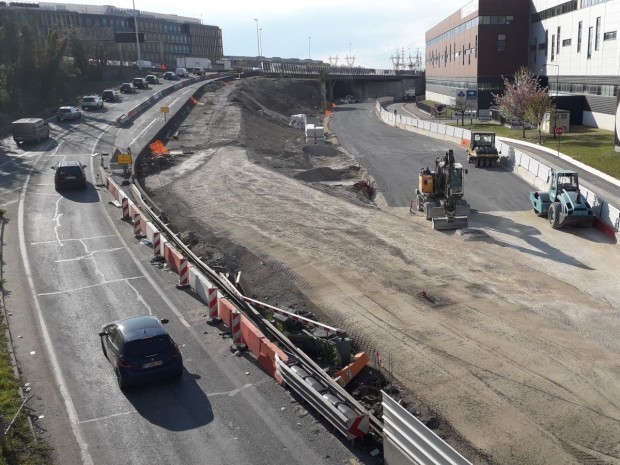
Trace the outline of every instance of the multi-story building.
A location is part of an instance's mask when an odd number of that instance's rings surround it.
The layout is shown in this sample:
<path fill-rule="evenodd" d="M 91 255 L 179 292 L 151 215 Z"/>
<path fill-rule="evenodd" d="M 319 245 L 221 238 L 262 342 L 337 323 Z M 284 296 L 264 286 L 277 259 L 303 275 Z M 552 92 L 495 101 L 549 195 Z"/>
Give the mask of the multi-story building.
<path fill-rule="evenodd" d="M 210 59 L 214 63 L 223 57 L 222 31 L 218 26 L 203 25 L 199 19 L 168 14 L 164 14 L 107 6 L 81 5 L 43 2 L 35 3 L 0 2 L 0 14 L 9 16 L 19 23 L 31 23 L 45 38 L 54 29 L 63 37 L 74 36 L 87 43 L 92 41 L 93 47 L 86 47 L 87 51 L 99 50 L 96 56 L 88 56 L 92 59 L 101 59 L 101 49 L 105 50 L 105 59 L 123 62 L 131 61 L 136 62 L 138 58 L 136 41 L 131 39 L 131 34 L 125 34 L 130 38 L 123 44 L 114 41 L 124 33 L 135 33 L 135 24 L 137 19 L 138 32 L 144 34 L 144 42 L 140 43 L 140 60 L 176 67 L 177 58 L 190 56 Z"/>
<path fill-rule="evenodd" d="M 503 76 L 512 76 L 520 66 L 528 66 L 533 74 L 540 76 L 543 85 L 548 85 L 557 107 L 570 111 L 571 124 L 581 124 L 613 130 L 615 126 L 618 88 L 620 84 L 620 50 L 617 39 L 617 33 L 620 26 L 620 0 L 474 0 L 426 32 L 426 98 L 448 104 L 454 101 L 455 92 L 466 90 L 477 91 L 479 108 L 489 108 L 493 101 L 491 93 L 500 93 L 503 89 Z"/>
<path fill-rule="evenodd" d="M 478 100 L 477 108 L 489 108 L 492 102 L 492 93 L 500 93 L 503 88 L 503 76 L 510 76 L 521 66 L 528 66 L 528 33 L 530 14 L 530 0 L 473 0 L 456 12 L 426 32 L 426 98 L 446 104 L 452 104 L 457 96 L 464 95 Z"/>
<path fill-rule="evenodd" d="M 618 43 L 617 33 L 620 26 L 620 0 L 532 0 L 528 63 L 533 73 L 547 76 L 550 94 L 557 97 L 557 106 L 571 111 L 571 123 L 575 122 L 590 126 L 613 130 L 615 126 L 618 86 L 620 86 L 620 49 Z"/>

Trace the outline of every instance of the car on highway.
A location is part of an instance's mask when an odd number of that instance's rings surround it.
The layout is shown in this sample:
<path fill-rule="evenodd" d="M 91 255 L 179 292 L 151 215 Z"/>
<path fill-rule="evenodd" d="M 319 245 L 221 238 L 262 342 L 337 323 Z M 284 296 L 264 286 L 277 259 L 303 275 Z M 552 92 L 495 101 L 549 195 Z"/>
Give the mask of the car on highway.
<path fill-rule="evenodd" d="M 91 95 L 89 96 L 84 96 L 82 99 L 81 106 L 83 110 L 92 110 L 92 109 L 96 110 L 104 107 L 103 99 L 97 95 Z"/>
<path fill-rule="evenodd" d="M 147 315 L 121 320 L 104 325 L 99 334 L 103 353 L 111 364 L 118 384 L 121 389 L 131 385 L 140 384 L 167 378 L 178 378 L 182 376 L 183 370 L 183 361 L 180 349 L 164 327 L 168 320 L 158 318 L 152 315 Z"/>
<path fill-rule="evenodd" d="M 178 77 L 175 72 L 172 71 L 168 71 L 163 74 L 163 78 L 166 80 L 177 80 L 178 78 Z"/>
<path fill-rule="evenodd" d="M 107 89 L 102 92 L 102 100 L 107 102 L 116 101 L 121 100 L 117 91 L 113 89 Z"/>
<path fill-rule="evenodd" d="M 205 74 L 205 70 L 201 67 L 195 67 L 192 69 L 192 73 L 195 75 L 203 75 Z"/>
<path fill-rule="evenodd" d="M 56 166 L 52 166 L 52 168 L 55 172 L 54 182 L 56 190 L 71 188 L 75 189 L 80 188 L 84 189 L 87 187 L 85 165 L 82 165 L 79 161 L 73 160 L 64 160 Z"/>
<path fill-rule="evenodd" d="M 80 119 L 81 117 L 81 111 L 77 107 L 71 106 L 63 106 L 58 109 L 56 113 L 56 117 L 57 121 L 71 120 Z"/>
<path fill-rule="evenodd" d="M 152 74 L 145 76 L 145 79 L 147 83 L 152 84 L 159 84 L 159 79 L 156 75 Z"/>
<path fill-rule="evenodd" d="M 122 83 L 120 87 L 120 92 L 123 93 L 135 93 L 136 91 L 136 87 L 132 84 L 134 83 Z"/>
<path fill-rule="evenodd" d="M 138 77 L 133 79 L 133 84 L 136 88 L 141 89 L 148 89 L 149 87 L 148 83 L 145 78 Z"/>

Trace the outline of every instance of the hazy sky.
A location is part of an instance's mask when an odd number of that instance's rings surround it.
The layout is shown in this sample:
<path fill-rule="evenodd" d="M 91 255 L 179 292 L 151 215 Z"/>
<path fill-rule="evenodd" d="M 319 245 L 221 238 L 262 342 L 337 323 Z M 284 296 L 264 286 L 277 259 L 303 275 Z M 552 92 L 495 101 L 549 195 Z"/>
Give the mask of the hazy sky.
<path fill-rule="evenodd" d="M 339 57 L 338 64 L 344 64 L 347 56 L 355 56 L 355 66 L 378 68 L 392 68 L 391 57 L 404 48 L 406 61 L 419 50 L 423 62 L 425 32 L 440 21 L 467 4 L 470 0 L 388 0 L 319 0 L 305 1 L 277 0 L 241 0 L 200 2 L 195 0 L 135 0 L 136 9 L 154 12 L 201 18 L 204 24 L 215 25 L 222 28 L 224 55 L 247 55 L 256 56 L 258 52 L 257 44 L 256 17 L 261 34 L 263 55 L 268 57 L 297 58 L 304 59 L 309 57 L 329 62 L 329 57 Z M 131 9 L 133 3 L 129 0 L 115 1 L 70 0 L 58 3 L 108 5 Z"/>

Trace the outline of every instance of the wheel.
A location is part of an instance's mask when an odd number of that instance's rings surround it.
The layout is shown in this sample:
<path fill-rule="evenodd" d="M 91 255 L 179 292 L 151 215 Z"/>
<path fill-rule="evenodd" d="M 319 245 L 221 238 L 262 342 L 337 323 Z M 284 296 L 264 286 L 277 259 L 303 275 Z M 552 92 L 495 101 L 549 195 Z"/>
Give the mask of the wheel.
<path fill-rule="evenodd" d="M 118 385 L 120 389 L 123 389 L 127 387 L 127 384 L 125 380 L 118 369 L 115 369 L 115 373 L 117 380 Z"/>
<path fill-rule="evenodd" d="M 425 214 L 425 218 L 428 220 L 431 220 L 431 213 L 432 203 L 430 202 L 425 202 L 423 205 L 423 209 Z"/>
<path fill-rule="evenodd" d="M 421 212 L 424 211 L 424 205 L 423 198 L 419 196 L 417 198 L 417 210 Z"/>
<path fill-rule="evenodd" d="M 551 226 L 554 229 L 558 229 L 561 227 L 560 222 L 560 202 L 555 202 L 550 205 L 548 214 L 548 218 Z"/>

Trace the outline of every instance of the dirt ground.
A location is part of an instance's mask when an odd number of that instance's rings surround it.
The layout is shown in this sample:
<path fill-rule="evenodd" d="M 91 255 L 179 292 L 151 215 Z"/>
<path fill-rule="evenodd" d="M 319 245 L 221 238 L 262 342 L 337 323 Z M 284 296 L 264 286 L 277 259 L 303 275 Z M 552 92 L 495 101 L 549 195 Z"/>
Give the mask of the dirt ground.
<path fill-rule="evenodd" d="M 206 94 L 180 127 L 179 139 L 168 143 L 169 149 L 182 149 L 193 154 L 174 157 L 163 169 L 153 167 L 145 185 L 177 230 L 186 232 L 195 252 L 209 264 L 240 272 L 255 298 L 283 308 L 312 310 L 323 321 L 345 329 L 362 349 L 379 353 L 384 366 L 404 388 L 402 395 L 411 410 L 474 463 L 511 464 L 595 464 L 620 463 L 620 349 L 617 338 L 620 327 L 620 278 L 617 245 L 589 242 L 587 251 L 580 251 L 579 237 L 569 237 L 565 246 L 576 258 L 553 261 L 525 251 L 530 245 L 517 235 L 508 237 L 489 229 L 487 239 L 471 240 L 463 234 L 445 235 L 432 230 L 424 219 L 401 209 L 389 209 L 378 195 L 373 203 L 352 189 L 352 182 L 367 175 L 330 133 L 327 146 L 306 146 L 303 133 L 285 125 L 264 108 L 283 114 L 307 113 L 320 120 L 322 105 L 316 81 L 256 79 L 243 80 Z M 513 221 L 530 216 L 531 212 L 512 212 Z M 498 211 L 497 222 L 506 221 Z"/>

